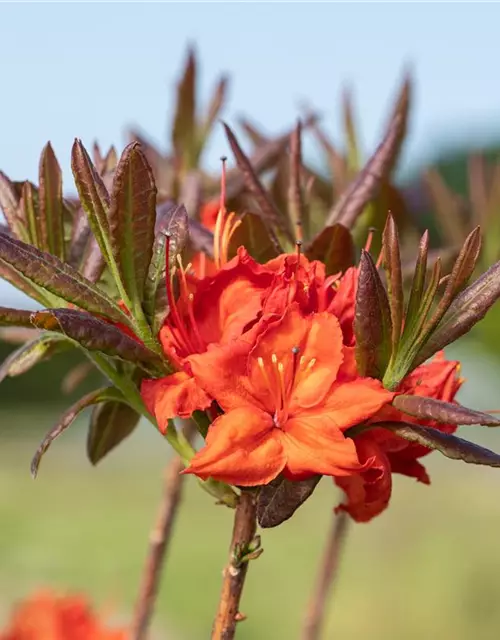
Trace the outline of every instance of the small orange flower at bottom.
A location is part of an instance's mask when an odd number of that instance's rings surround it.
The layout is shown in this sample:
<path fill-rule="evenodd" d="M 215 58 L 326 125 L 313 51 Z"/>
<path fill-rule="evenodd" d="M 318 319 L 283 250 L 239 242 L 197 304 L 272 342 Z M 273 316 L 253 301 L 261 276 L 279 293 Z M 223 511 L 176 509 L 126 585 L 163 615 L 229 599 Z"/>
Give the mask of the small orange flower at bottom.
<path fill-rule="evenodd" d="M 0 633 L 0 640 L 126 640 L 128 636 L 125 629 L 110 629 L 97 617 L 84 597 L 80 596 L 57 596 L 48 591 L 44 591 L 19 604 L 15 609 L 6 630 Z"/>
<path fill-rule="evenodd" d="M 201 388 L 218 403 L 225 413 L 216 419 L 209 429 L 205 447 L 195 455 L 185 473 L 192 473 L 204 478 L 209 477 L 235 485 L 252 486 L 267 484 L 282 472 L 290 479 L 303 479 L 316 474 L 335 476 L 350 475 L 370 466 L 371 461 L 360 463 L 353 440 L 344 436 L 343 431 L 354 425 L 367 420 L 394 397 L 394 393 L 385 390 L 379 381 L 363 378 L 347 380 L 342 370 L 344 351 L 342 332 L 337 318 L 326 312 L 304 317 L 295 303 L 279 321 L 270 321 L 255 343 L 245 337 L 224 347 L 214 347 L 206 353 L 188 358 L 194 376 Z"/>

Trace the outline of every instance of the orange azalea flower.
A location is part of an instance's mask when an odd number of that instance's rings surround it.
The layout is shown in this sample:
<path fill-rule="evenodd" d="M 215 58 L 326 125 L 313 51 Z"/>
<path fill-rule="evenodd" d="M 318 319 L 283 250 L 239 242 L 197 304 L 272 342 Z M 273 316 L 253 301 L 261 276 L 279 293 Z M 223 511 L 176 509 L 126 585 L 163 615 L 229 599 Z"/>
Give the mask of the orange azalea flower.
<path fill-rule="evenodd" d="M 360 462 L 364 461 L 369 455 L 372 459 L 372 465 L 368 470 L 343 478 L 335 478 L 335 483 L 346 492 L 347 503 L 340 505 L 337 510 L 346 510 L 354 520 L 361 522 L 368 521 L 386 508 L 391 494 L 391 473 L 398 473 L 413 477 L 425 484 L 429 484 L 430 480 L 426 470 L 418 460 L 432 451 L 421 445 L 409 442 L 389 431 L 379 428 L 374 428 L 354 438 Z M 443 351 L 435 356 L 434 360 L 418 367 L 403 380 L 398 389 L 399 393 L 412 394 L 452 402 L 462 383 L 462 379 L 458 378 L 459 362 L 445 360 Z M 430 420 L 418 420 L 387 405 L 371 419 L 372 424 L 387 421 L 402 421 L 415 423 L 447 433 L 456 432 L 457 425 L 440 423 Z"/>
<path fill-rule="evenodd" d="M 343 345 L 342 334 L 337 318 L 325 312 L 306 317 L 301 314 L 298 304 L 294 304 L 279 321 L 270 322 L 255 344 L 244 336 L 227 347 L 214 347 L 202 356 L 191 356 L 189 360 L 193 374 L 199 384 L 219 405 L 225 413 L 216 419 L 209 429 L 205 447 L 196 454 L 185 472 L 242 486 L 254 486 L 268 483 L 283 471 L 288 478 L 300 479 L 319 474 L 344 476 L 367 468 L 371 462 L 360 463 L 353 440 L 344 437 L 343 431 L 353 425 L 368 419 L 393 398 L 394 394 L 384 389 L 378 380 L 361 379 L 345 382 L 342 377 Z"/>
<path fill-rule="evenodd" d="M 18 606 L 14 611 L 11 619 L 5 631 L 0 633 L 0 640 L 126 640 L 127 632 L 123 629 L 112 629 L 105 625 L 94 613 L 85 598 L 77 596 L 59 597 L 49 592 L 41 592 Z"/>
<path fill-rule="evenodd" d="M 180 297 L 175 301 L 171 283 L 167 283 L 170 312 L 160 332 L 160 338 L 165 355 L 180 369 L 178 373 L 156 380 L 145 380 L 142 384 L 141 393 L 148 409 L 157 418 L 160 430 L 164 433 L 170 416 L 189 417 L 196 408 L 207 408 L 211 403 L 211 398 L 200 388 L 192 377 L 188 356 L 204 353 L 211 344 L 225 344 L 240 336 L 257 321 L 262 305 L 262 296 L 272 282 L 273 274 L 251 258 L 244 248 L 240 248 L 236 257 L 222 267 L 214 277 L 203 279 L 197 283 L 194 292 L 190 292 L 184 272 L 180 270 Z"/>

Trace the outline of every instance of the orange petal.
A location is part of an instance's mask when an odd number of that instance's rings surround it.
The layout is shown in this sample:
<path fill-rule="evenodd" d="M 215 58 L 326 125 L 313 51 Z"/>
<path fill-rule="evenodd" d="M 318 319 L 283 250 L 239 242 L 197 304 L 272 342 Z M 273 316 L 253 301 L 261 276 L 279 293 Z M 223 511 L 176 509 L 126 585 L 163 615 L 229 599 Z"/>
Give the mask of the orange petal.
<path fill-rule="evenodd" d="M 335 477 L 335 483 L 346 492 L 347 503 L 339 505 L 335 511 L 337 512 L 341 510 L 348 512 L 356 522 L 366 522 L 382 512 L 387 506 L 391 497 L 392 485 L 391 467 L 387 457 L 380 447 L 368 436 L 361 436 L 354 439 L 360 462 L 369 463 L 369 468 L 361 473 L 345 477 Z"/>
<path fill-rule="evenodd" d="M 239 486 L 255 486 L 269 483 L 284 469 L 285 457 L 278 430 L 274 428 L 271 417 L 265 412 L 243 408 L 228 412 L 216 419 L 209 429 L 205 446 L 192 459 L 190 465 L 183 473 L 192 473 L 204 479 L 211 477 L 220 481 Z"/>
<path fill-rule="evenodd" d="M 353 425 L 361 423 L 370 418 L 385 405 L 391 402 L 396 394 L 384 389 L 380 381 L 367 378 L 360 378 L 351 382 L 334 384 L 329 393 L 324 400 L 323 411 L 336 426 L 343 430 Z"/>
<path fill-rule="evenodd" d="M 359 461 L 353 440 L 345 437 L 341 431 L 334 425 L 326 414 L 319 414 L 314 416 L 300 417 L 291 419 L 285 424 L 283 442 L 287 460 L 285 472 L 290 476 L 299 478 L 314 474 L 335 475 L 348 475 L 363 468 Z"/>
<path fill-rule="evenodd" d="M 168 420 L 175 417 L 189 418 L 196 409 L 205 409 L 210 406 L 212 400 L 198 384 L 195 379 L 184 372 L 179 372 L 166 377 L 154 380 L 143 380 L 141 387 L 141 395 L 148 411 L 156 417 L 160 432 L 165 434 L 168 424 Z"/>

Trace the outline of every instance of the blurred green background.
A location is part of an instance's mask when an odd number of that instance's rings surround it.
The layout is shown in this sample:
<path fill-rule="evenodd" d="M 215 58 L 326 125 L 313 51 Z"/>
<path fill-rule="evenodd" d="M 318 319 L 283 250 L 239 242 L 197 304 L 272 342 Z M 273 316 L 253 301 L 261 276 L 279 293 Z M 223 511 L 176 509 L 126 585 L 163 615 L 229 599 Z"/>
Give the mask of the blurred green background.
<path fill-rule="evenodd" d="M 84 456 L 85 420 L 79 420 L 52 448 L 44 459 L 36 482 L 29 475 L 29 462 L 43 432 L 48 429 L 60 409 L 54 401 L 32 402 L 22 381 L 2 388 L 0 445 L 0 618 L 4 619 L 11 603 L 42 586 L 85 591 L 117 621 L 127 622 L 135 598 L 149 532 L 160 495 L 162 470 L 168 459 L 168 448 L 146 422 L 98 468 L 92 468 Z M 450 638 L 461 640 L 498 638 L 500 623 L 500 555 L 498 551 L 500 508 L 496 495 L 500 481 L 497 470 L 454 462 L 433 453 L 426 461 L 433 481 L 430 488 L 397 476 L 389 510 L 368 525 L 352 525 L 336 589 L 331 602 L 325 638 Z M 241 609 L 249 616 L 238 630 L 241 639 L 296 638 L 330 522 L 332 509 L 338 497 L 326 479 L 295 517 L 277 529 L 263 531 L 264 556 L 252 564 Z M 207 637 L 216 603 L 231 530 L 231 512 L 217 506 L 188 478 L 182 511 L 178 520 L 157 609 L 154 638 L 197 640 Z M 482 410 L 499 405 L 497 361 L 471 340 L 452 349 L 449 356 L 462 358 L 464 375 L 468 378 L 460 399 Z M 485 428 L 463 427 L 464 435 L 500 450 L 500 433 Z M 57 386 L 58 369 L 49 363 L 43 377 Z"/>

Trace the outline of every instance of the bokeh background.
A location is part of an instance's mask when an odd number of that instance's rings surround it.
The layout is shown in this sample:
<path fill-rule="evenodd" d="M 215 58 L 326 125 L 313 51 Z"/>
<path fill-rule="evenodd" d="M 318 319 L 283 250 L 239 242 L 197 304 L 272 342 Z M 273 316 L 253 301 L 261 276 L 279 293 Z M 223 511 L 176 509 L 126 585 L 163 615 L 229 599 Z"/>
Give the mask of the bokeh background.
<path fill-rule="evenodd" d="M 138 127 L 162 148 L 168 149 L 167 125 L 172 119 L 173 96 L 188 44 L 195 44 L 202 72 L 200 92 L 203 97 L 222 71 L 231 76 L 230 100 L 223 117 L 234 126 L 243 114 L 272 136 L 292 127 L 304 103 L 315 106 L 334 142 L 341 137 L 340 99 L 345 86 L 352 89 L 364 154 L 373 151 L 405 68 L 412 69 L 415 91 L 409 134 L 397 179 L 405 194 L 420 194 L 422 170 L 433 165 L 457 194 L 468 195 L 467 167 L 470 154 L 482 151 L 492 163 L 500 156 L 500 85 L 498 78 L 500 4 L 249 4 L 194 4 L 3 4 L 0 8 L 1 107 L 0 168 L 14 180 L 37 180 L 40 149 L 50 139 L 63 169 L 68 194 L 74 191 L 68 164 L 73 137 L 123 149 L 127 126 Z M 68 402 L 60 393 L 60 380 L 77 357 L 68 352 L 18 379 L 7 379 L 0 387 L 0 621 L 5 619 L 11 604 L 43 585 L 62 590 L 83 591 L 118 620 L 128 621 L 161 486 L 161 473 L 169 454 L 159 435 L 146 423 L 95 469 L 85 460 L 85 421 L 80 421 L 50 450 L 34 483 L 28 465 L 39 440 Z M 371 524 L 352 527 L 329 614 L 325 638 L 359 639 L 497 639 L 500 632 L 499 472 L 433 456 L 427 459 L 433 485 L 424 487 L 407 478 L 396 478 L 391 508 Z M 239 630 L 241 640 L 298 638 L 301 618 L 338 496 L 325 480 L 311 499 L 288 523 L 263 535 L 265 555 L 252 567 L 242 607 L 249 617 Z M 217 506 L 189 480 L 157 608 L 155 631 L 157 639 L 200 640 L 208 636 L 229 539 L 231 514 Z M 477 409 L 500 409 L 500 313 L 497 308 L 488 324 L 449 350 L 448 356 L 462 359 L 466 382 L 460 398 Z M 217 127 L 203 161 L 214 172 L 219 158 L 229 150 Z M 500 433 L 468 427 L 467 437 L 500 450 Z M 0 283 L 0 304 L 29 307 L 30 302 L 4 283 Z M 425 200 L 414 210 L 435 228 L 434 210 Z M 306 158 L 317 167 L 323 166 L 318 148 L 306 141 Z M 2 358 L 13 346 L 0 343 Z"/>

